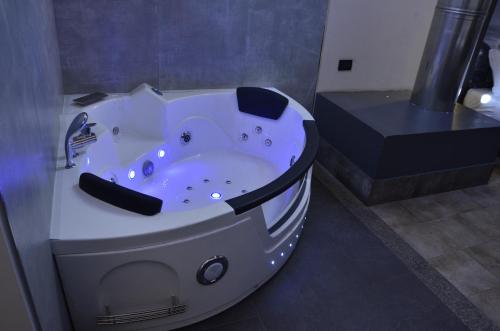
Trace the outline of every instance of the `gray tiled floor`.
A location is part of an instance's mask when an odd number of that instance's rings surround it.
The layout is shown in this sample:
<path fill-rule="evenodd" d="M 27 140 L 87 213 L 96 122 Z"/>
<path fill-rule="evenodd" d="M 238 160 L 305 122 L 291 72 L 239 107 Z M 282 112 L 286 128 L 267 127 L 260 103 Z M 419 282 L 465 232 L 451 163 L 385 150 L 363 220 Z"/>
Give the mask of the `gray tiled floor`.
<path fill-rule="evenodd" d="M 412 199 L 370 207 L 378 216 L 407 242 L 485 314 L 500 327 L 500 167 L 497 167 L 488 185 Z"/>
<path fill-rule="evenodd" d="M 261 288 L 237 305 L 222 313 L 200 323 L 184 328 L 183 331 L 222 330 L 314 331 L 331 330 L 467 330 L 465 326 L 388 248 L 319 183 L 314 180 L 308 219 L 301 239 L 294 253 L 280 272 Z M 487 302 L 495 299 L 495 293 L 486 293 L 477 299 Z"/>

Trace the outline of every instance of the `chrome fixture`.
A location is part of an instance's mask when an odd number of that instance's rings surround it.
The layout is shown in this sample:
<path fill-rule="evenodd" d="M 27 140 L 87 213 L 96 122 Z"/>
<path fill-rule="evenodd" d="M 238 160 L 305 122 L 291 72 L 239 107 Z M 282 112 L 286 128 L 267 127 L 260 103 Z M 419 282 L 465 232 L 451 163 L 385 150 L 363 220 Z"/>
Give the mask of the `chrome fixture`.
<path fill-rule="evenodd" d="M 215 256 L 207 260 L 202 263 L 199 268 L 196 276 L 199 283 L 203 285 L 210 285 L 215 283 L 221 279 L 224 276 L 228 269 L 229 264 L 227 258 L 224 256 Z"/>
<path fill-rule="evenodd" d="M 242 133 L 240 138 L 241 138 L 242 141 L 247 141 L 248 139 L 248 134 L 244 133 Z"/>
<path fill-rule="evenodd" d="M 76 149 L 81 148 L 98 140 L 95 134 L 91 132 L 91 127 L 95 125 L 95 123 L 87 123 L 88 119 L 88 113 L 82 112 L 75 117 L 68 128 L 65 138 L 65 146 L 66 164 L 65 168 L 69 169 L 75 166 L 75 164 L 72 159 L 78 155 L 75 151 Z M 70 142 L 71 138 L 80 131 L 80 134 L 72 139 L 74 140 Z"/>
<path fill-rule="evenodd" d="M 154 172 L 154 165 L 152 161 L 148 160 L 146 160 L 143 164 L 142 171 L 144 176 L 147 177 L 151 176 Z"/>
<path fill-rule="evenodd" d="M 262 127 L 258 126 L 256 126 L 254 130 L 256 134 L 261 134 L 262 132 Z"/>
<path fill-rule="evenodd" d="M 191 140 L 191 133 L 188 131 L 184 131 L 186 132 L 183 132 L 180 138 L 181 138 L 181 142 L 184 144 L 188 144 Z"/>
<path fill-rule="evenodd" d="M 411 102 L 416 105 L 428 110 L 447 112 L 453 111 L 469 66 L 473 59 L 475 51 L 495 7 L 496 0 L 438 0 L 430 30 L 411 97 Z"/>
<path fill-rule="evenodd" d="M 265 142 L 265 146 L 269 146 L 268 147 L 272 145 L 272 140 L 270 139 L 266 139 Z"/>
<path fill-rule="evenodd" d="M 115 136 L 119 134 L 120 130 L 118 126 L 114 126 L 116 127 L 113 127 L 112 132 L 114 136 L 115 134 Z"/>
<path fill-rule="evenodd" d="M 115 185 L 118 181 L 116 175 L 112 175 L 110 178 L 110 182 L 114 183 Z"/>

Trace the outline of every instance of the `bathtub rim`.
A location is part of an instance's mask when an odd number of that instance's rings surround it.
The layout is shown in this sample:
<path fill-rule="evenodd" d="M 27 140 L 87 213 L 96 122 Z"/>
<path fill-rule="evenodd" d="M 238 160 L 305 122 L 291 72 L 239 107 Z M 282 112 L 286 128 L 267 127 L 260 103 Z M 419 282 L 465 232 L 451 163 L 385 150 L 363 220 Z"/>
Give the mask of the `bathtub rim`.
<path fill-rule="evenodd" d="M 314 120 L 303 120 L 303 126 L 305 133 L 305 145 L 299 158 L 287 171 L 266 185 L 250 192 L 230 199 L 225 201 L 234 211 L 236 215 L 242 214 L 249 210 L 259 206 L 284 192 L 298 182 L 310 168 L 316 157 L 319 146 L 319 134 Z"/>
<path fill-rule="evenodd" d="M 181 221 L 169 224 L 156 217 L 151 217 L 151 223 L 163 224 L 152 227 L 146 227 L 146 230 L 137 232 L 134 228 L 141 225 L 143 216 L 137 215 L 127 215 L 128 221 L 126 228 L 131 221 L 135 222 L 130 230 L 122 231 L 113 231 L 105 230 L 95 227 L 95 222 L 88 226 L 93 229 L 80 234 L 78 229 L 72 229 L 72 221 L 68 225 L 62 226 L 68 221 L 63 218 L 65 214 L 61 212 L 61 204 L 59 197 L 69 190 L 73 190 L 75 183 L 69 179 L 75 177 L 75 169 L 58 171 L 55 189 L 58 193 L 54 193 L 53 209 L 50 239 L 60 253 L 79 249 L 76 247 L 85 247 L 89 248 L 96 242 L 117 241 L 116 246 L 141 245 L 137 243 L 153 238 L 160 234 L 165 235 L 179 229 L 188 233 L 188 228 L 199 228 L 199 224 L 209 220 L 212 226 L 225 226 L 224 222 L 214 223 L 210 221 L 219 217 L 224 217 L 230 214 L 235 223 L 252 213 L 251 209 L 235 218 L 234 210 L 226 203 L 216 204 L 193 211 L 172 212 L 172 217 L 180 219 L 184 224 L 180 226 Z M 235 88 L 229 89 L 205 90 L 173 91 L 165 91 L 163 97 L 154 94 L 155 98 L 161 98 L 166 103 L 175 102 L 180 99 L 203 95 L 213 95 L 235 93 Z M 95 104 L 84 107 L 73 107 L 68 104 L 75 95 L 66 95 L 65 100 L 65 108 L 61 117 L 61 133 L 65 128 L 64 121 L 71 118 L 75 113 L 98 107 L 100 103 Z M 115 207 L 108 208 L 104 207 L 99 208 L 99 203 L 104 203 L 101 201 L 95 202 L 85 202 L 84 208 L 98 208 L 87 217 L 105 218 L 112 214 Z M 274 88 L 267 88 L 288 97 L 289 101 L 289 106 L 305 120 L 313 120 L 311 114 L 296 101 L 282 92 Z M 130 96 L 132 92 L 141 89 L 150 89 L 149 85 L 143 84 L 129 93 L 111 94 L 101 102 L 105 103 L 117 101 Z M 116 217 L 121 217 L 128 212 L 124 211 Z M 172 234 L 174 239 L 178 235 Z M 71 198 L 76 200 L 78 196 Z M 162 217 L 162 213 L 156 216 Z M 203 217 L 198 216 L 203 213 Z M 122 240 L 122 244 L 117 243 Z"/>

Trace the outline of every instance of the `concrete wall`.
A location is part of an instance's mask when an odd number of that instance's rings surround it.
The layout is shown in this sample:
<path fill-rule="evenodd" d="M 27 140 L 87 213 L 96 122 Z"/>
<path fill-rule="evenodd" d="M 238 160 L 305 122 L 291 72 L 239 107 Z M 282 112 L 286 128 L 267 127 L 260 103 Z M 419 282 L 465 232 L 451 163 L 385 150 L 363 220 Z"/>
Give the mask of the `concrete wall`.
<path fill-rule="evenodd" d="M 500 2 L 497 2 L 497 3 L 496 7 L 489 24 L 487 32 L 485 36 L 485 41 L 490 47 L 495 48 L 500 48 Z"/>
<path fill-rule="evenodd" d="M 324 40 L 318 85 L 318 91 L 382 90 L 411 89 L 414 83 L 437 0 L 330 0 L 326 31 Z M 353 70 L 349 72 L 337 72 L 338 59 L 353 59 Z"/>
<path fill-rule="evenodd" d="M 165 89 L 189 89 L 234 87 L 242 85 L 274 86 L 283 90 L 307 106 L 311 106 L 315 91 L 328 0 L 168 0 L 54 0 L 63 75 L 65 93 L 87 92 L 98 90 L 109 92 L 127 92 L 143 82 Z"/>
<path fill-rule="evenodd" d="M 24 281 L 21 264 L 16 250 L 6 215 L 6 209 L 0 196 L 0 294 L 0 310 L 2 313 L 0 316 L 0 330 L 30 331 L 38 327 L 29 291 Z"/>
<path fill-rule="evenodd" d="M 23 1 L 0 1 L 0 69 L 1 77 L 0 92 L 1 108 L 0 133 L 0 194 L 4 197 L 8 219 L 34 301 L 37 314 L 44 330 L 68 330 L 68 323 L 48 241 L 50 226 L 53 179 L 55 168 L 55 145 L 58 128 L 58 116 L 62 103 L 61 77 L 52 0 L 25 0 Z"/>

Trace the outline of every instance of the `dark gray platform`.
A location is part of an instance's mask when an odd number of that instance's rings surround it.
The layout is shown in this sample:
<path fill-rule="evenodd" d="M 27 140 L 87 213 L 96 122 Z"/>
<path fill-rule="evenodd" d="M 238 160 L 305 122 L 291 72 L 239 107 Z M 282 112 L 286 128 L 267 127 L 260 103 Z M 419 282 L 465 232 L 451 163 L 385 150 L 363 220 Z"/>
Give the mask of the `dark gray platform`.
<path fill-rule="evenodd" d="M 332 330 L 467 330 L 466 326 L 376 237 L 354 216 L 348 211 L 318 182 L 314 180 L 309 212 L 303 235 L 293 255 L 278 274 L 260 289 L 235 307 L 205 321 L 182 329 L 186 331 L 219 330 L 327 331 Z"/>
<path fill-rule="evenodd" d="M 367 204 L 372 204 L 401 199 L 487 183 L 500 147 L 500 123 L 475 111 L 458 105 L 453 113 L 436 112 L 419 109 L 408 101 L 409 91 L 394 91 L 392 92 L 327 92 L 318 94 L 314 113 L 322 139 L 319 161 L 335 174 Z M 354 172 L 357 178 L 349 179 Z"/>

